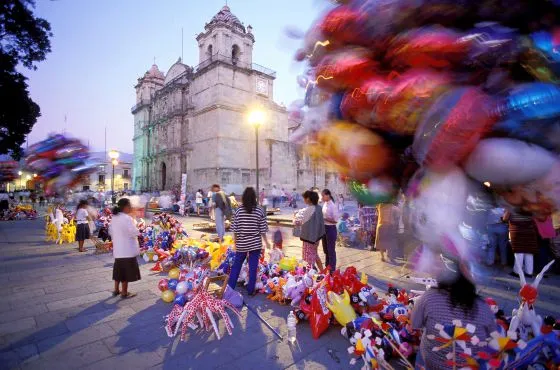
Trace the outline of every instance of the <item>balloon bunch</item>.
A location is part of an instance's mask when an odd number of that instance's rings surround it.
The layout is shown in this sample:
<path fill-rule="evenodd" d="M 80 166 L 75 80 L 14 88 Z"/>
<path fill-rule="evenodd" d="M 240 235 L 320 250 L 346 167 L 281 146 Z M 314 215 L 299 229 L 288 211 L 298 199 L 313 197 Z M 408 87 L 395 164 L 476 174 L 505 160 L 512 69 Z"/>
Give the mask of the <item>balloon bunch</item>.
<path fill-rule="evenodd" d="M 158 284 L 158 288 L 162 293 L 162 300 L 167 303 L 174 302 L 182 307 L 193 298 L 196 293 L 200 290 L 204 278 L 209 275 L 209 270 L 201 266 L 198 266 L 190 270 L 182 269 L 175 267 L 169 270 L 168 277 L 167 279 L 161 279 Z"/>
<path fill-rule="evenodd" d="M 25 153 L 25 168 L 37 174 L 39 179 L 45 181 L 45 188 L 47 193 L 52 193 L 60 191 L 64 188 L 73 186 L 79 183 L 89 174 L 95 170 L 97 164 L 88 160 L 89 156 L 89 149 L 78 140 L 69 138 L 61 134 L 56 134 L 40 142 L 36 143 L 27 149 Z"/>
<path fill-rule="evenodd" d="M 476 1 L 342 0 L 320 18 L 305 36 L 303 48 L 296 53 L 296 60 L 307 61 L 307 72 L 297 80 L 305 90 L 305 98 L 289 107 L 291 117 L 302 121 L 291 137 L 300 142 L 311 158 L 326 163 L 341 175 L 355 197 L 366 203 L 393 202 L 401 190 L 412 204 L 413 221 L 423 235 L 420 239 L 427 245 L 436 245 L 459 258 L 466 258 L 469 254 L 457 231 L 471 187 L 486 184 L 495 197 L 518 211 L 528 212 L 537 218 L 544 218 L 560 208 L 560 58 L 557 50 L 560 45 L 559 2 L 543 0 L 514 2 L 500 1 Z"/>
<path fill-rule="evenodd" d="M 17 171 L 18 164 L 16 161 L 10 160 L 6 160 L 4 161 L 0 161 L 0 182 L 9 182 L 13 181 L 17 178 L 17 174 L 16 169 Z"/>

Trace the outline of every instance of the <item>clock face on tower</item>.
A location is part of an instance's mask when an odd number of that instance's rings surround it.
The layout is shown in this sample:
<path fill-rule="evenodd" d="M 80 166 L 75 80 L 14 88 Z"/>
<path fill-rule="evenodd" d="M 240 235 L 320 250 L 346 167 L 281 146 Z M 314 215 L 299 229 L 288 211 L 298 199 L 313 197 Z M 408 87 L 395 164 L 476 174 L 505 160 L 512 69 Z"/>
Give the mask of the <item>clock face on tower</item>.
<path fill-rule="evenodd" d="M 267 81 L 263 79 L 257 78 L 256 83 L 256 91 L 258 94 L 267 95 L 268 95 L 268 81 Z"/>

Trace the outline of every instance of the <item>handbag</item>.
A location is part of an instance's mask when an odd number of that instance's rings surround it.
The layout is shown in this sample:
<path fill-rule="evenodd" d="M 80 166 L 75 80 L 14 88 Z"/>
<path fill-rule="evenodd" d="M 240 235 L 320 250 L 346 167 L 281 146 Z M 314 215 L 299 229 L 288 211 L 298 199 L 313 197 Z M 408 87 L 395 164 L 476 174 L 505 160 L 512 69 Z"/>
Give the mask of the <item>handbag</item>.
<path fill-rule="evenodd" d="M 292 235 L 295 237 L 300 237 L 301 235 L 301 226 L 294 226 L 293 230 L 292 231 Z"/>

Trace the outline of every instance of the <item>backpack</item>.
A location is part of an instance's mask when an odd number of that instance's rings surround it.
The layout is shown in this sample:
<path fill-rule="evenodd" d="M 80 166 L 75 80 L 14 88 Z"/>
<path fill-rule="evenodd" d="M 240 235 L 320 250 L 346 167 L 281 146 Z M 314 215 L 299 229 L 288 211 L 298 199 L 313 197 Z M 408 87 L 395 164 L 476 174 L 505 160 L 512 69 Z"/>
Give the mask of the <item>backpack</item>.
<path fill-rule="evenodd" d="M 223 191 L 221 191 L 214 195 L 216 195 L 216 206 L 221 209 L 224 215 L 227 219 L 230 219 L 232 215 L 232 211 L 230 201 Z"/>

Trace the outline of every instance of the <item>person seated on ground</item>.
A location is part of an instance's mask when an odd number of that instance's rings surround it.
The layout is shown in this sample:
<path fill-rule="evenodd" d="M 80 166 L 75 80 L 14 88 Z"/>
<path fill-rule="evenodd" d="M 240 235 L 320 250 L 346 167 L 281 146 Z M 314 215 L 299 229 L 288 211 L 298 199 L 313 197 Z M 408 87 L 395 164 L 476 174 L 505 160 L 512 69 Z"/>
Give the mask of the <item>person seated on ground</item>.
<path fill-rule="evenodd" d="M 350 229 L 351 225 L 349 218 L 349 214 L 345 212 L 346 213 L 343 213 L 341 217 L 337 223 L 337 230 L 338 234 L 349 242 L 349 243 L 353 243 L 355 239 L 355 233 Z"/>
<path fill-rule="evenodd" d="M 442 335 L 435 325 L 452 325 L 454 320 L 460 320 L 464 325 L 471 324 L 475 327 L 474 335 L 482 340 L 489 338 L 491 333 L 497 330 L 495 318 L 488 305 L 476 292 L 476 287 L 465 265 L 448 260 L 446 262 L 438 261 L 444 265 L 443 272 L 437 277 L 438 287 L 429 289 L 418 298 L 411 313 L 411 322 L 413 329 L 423 330 L 420 347 L 416 360 L 416 369 L 445 369 L 449 368 L 447 356 L 454 350 L 452 346 L 442 346 L 439 351 L 434 351 L 433 347 L 439 347 L 443 344 L 436 339 Z"/>

